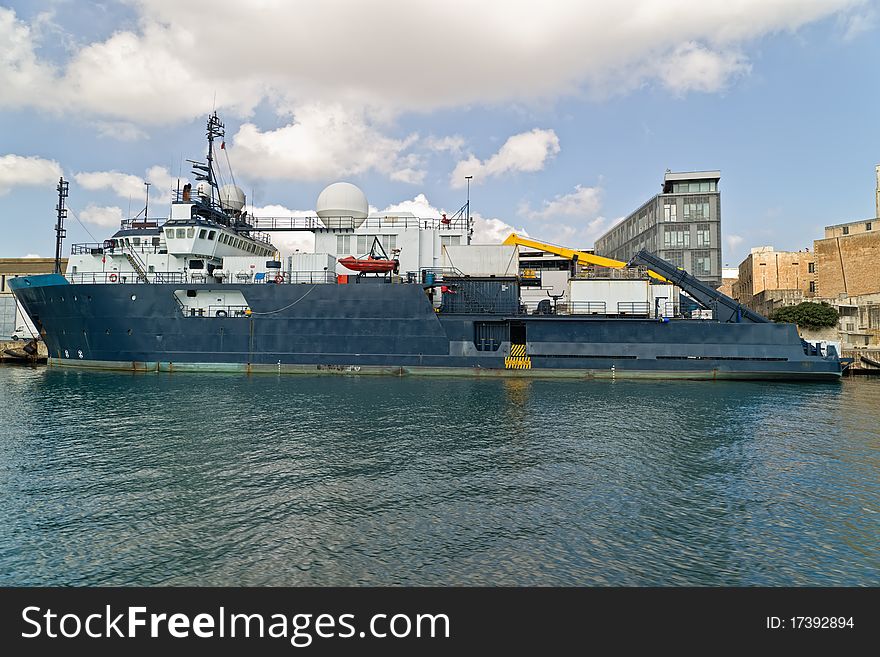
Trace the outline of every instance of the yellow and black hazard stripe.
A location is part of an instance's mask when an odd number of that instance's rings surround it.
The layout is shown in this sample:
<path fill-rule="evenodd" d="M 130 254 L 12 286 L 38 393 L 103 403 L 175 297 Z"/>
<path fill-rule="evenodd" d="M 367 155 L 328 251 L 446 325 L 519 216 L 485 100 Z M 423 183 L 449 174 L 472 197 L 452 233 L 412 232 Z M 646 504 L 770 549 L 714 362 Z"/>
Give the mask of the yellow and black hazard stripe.
<path fill-rule="evenodd" d="M 512 344 L 510 350 L 510 356 L 505 358 L 505 369 L 531 369 L 531 359 L 526 354 L 526 344 Z"/>

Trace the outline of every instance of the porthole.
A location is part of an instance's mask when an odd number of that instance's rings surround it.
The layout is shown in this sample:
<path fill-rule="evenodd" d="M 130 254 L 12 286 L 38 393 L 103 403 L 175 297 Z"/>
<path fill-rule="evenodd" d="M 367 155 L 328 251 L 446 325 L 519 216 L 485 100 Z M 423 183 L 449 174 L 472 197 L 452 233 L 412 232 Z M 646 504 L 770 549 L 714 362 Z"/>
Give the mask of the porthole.
<path fill-rule="evenodd" d="M 134 301 L 137 299 L 137 296 L 134 294 L 131 295 L 131 300 Z"/>
<path fill-rule="evenodd" d="M 132 335 L 132 330 L 130 327 L 127 331 L 127 333 L 129 336 Z"/>

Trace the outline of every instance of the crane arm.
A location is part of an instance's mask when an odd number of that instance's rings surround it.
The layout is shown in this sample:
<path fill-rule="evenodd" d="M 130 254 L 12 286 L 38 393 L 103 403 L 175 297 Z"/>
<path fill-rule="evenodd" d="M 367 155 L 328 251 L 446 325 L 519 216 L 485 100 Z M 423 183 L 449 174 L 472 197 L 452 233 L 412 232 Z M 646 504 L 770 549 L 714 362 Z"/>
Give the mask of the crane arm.
<path fill-rule="evenodd" d="M 503 245 L 515 245 L 530 248 L 557 255 L 572 260 L 577 259 L 578 262 L 619 269 L 627 266 L 626 262 L 616 260 L 588 253 L 538 241 L 512 233 L 504 240 Z M 647 273 L 653 278 L 665 282 L 666 278 L 650 270 Z"/>

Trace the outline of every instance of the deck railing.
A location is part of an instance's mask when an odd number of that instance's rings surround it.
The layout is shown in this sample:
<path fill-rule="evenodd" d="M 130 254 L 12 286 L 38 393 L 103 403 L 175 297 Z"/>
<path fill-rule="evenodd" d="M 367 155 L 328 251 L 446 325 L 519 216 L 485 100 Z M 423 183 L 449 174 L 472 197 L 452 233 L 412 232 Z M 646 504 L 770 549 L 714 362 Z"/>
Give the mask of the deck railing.
<path fill-rule="evenodd" d="M 315 216 L 297 217 L 252 217 L 248 220 L 255 229 L 265 231 L 303 231 L 328 230 L 352 232 L 357 228 L 371 230 L 376 230 L 400 228 L 446 229 L 453 230 L 468 230 L 467 219 L 452 219 L 409 217 L 381 216 L 369 217 L 365 219 L 356 219 L 350 216 L 319 217 Z"/>
<path fill-rule="evenodd" d="M 64 275 L 71 284 L 137 284 L 141 283 L 162 284 L 198 285 L 209 284 L 217 285 L 232 284 L 337 284 L 336 273 L 331 271 L 258 272 L 253 274 L 249 272 L 240 272 L 226 273 L 221 276 L 196 271 L 182 272 L 145 272 L 142 276 L 134 271 L 102 271 L 69 273 Z"/>

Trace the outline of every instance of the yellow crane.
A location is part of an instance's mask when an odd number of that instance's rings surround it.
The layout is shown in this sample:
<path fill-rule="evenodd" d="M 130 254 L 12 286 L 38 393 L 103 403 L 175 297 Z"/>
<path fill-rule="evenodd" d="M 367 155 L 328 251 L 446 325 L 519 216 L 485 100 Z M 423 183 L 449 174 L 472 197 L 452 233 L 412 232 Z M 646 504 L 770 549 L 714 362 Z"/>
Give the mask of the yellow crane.
<path fill-rule="evenodd" d="M 628 263 L 604 257 L 543 242 L 520 236 L 512 232 L 504 241 L 503 245 L 516 245 L 558 255 L 562 257 L 582 263 L 587 263 L 605 267 L 620 269 L 626 267 Z M 649 270 L 648 275 L 664 283 L 668 280 L 662 276 Z"/>

